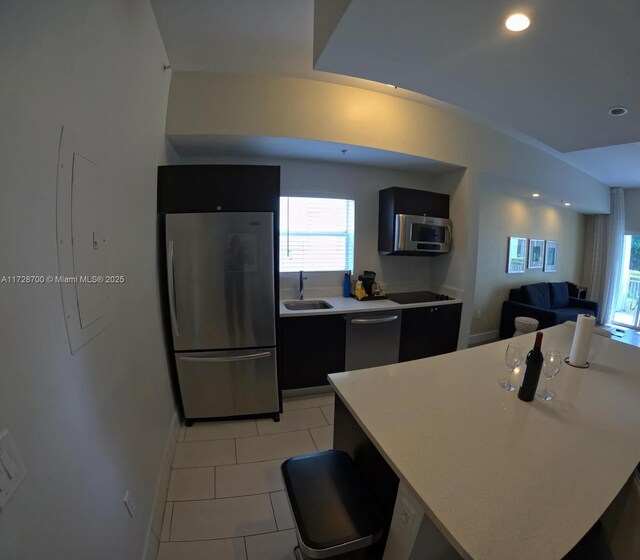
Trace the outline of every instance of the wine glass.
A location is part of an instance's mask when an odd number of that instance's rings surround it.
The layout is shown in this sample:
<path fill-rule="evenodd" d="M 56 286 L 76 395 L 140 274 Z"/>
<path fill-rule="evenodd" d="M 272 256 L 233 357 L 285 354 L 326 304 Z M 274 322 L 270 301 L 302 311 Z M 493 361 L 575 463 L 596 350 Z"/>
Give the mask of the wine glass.
<path fill-rule="evenodd" d="M 524 348 L 523 344 L 516 342 L 510 342 L 505 353 L 505 362 L 510 371 L 509 377 L 500 380 L 499 383 L 502 388 L 508 391 L 514 391 L 516 387 L 511 382 L 514 370 L 521 364 L 524 358 Z"/>
<path fill-rule="evenodd" d="M 549 390 L 548 387 L 551 380 L 558 374 L 561 369 L 563 361 L 562 355 L 559 351 L 551 350 L 546 353 L 543 364 L 542 372 L 546 379 L 544 390 L 536 395 L 539 399 L 547 401 L 555 398 L 555 393 Z"/>

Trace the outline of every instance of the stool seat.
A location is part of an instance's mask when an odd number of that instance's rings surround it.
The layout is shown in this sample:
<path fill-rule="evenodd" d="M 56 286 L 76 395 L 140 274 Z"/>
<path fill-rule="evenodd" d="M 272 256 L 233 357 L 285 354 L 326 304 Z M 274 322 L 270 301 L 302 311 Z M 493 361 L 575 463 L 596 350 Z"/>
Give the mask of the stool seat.
<path fill-rule="evenodd" d="M 384 526 L 381 514 L 360 477 L 354 462 L 346 452 L 331 450 L 315 454 L 297 457 L 285 461 L 281 467 L 285 485 L 295 521 L 298 540 L 301 551 L 310 559 L 330 558 L 366 547 L 377 541 L 382 535 Z"/>
<path fill-rule="evenodd" d="M 515 318 L 514 323 L 516 330 L 513 336 L 518 336 L 536 331 L 539 324 L 539 320 L 529 317 L 524 316 L 520 316 Z"/>

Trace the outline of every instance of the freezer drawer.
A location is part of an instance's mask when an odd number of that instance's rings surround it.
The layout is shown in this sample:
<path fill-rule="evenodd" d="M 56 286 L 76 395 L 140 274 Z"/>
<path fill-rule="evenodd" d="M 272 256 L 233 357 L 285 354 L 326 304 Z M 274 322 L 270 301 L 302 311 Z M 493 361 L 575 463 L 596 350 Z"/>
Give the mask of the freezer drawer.
<path fill-rule="evenodd" d="M 397 363 L 399 353 L 401 318 L 401 310 L 396 310 L 380 314 L 376 312 L 352 314 L 347 315 L 345 369 L 353 370 Z"/>
<path fill-rule="evenodd" d="M 279 409 L 276 358 L 276 348 L 256 349 L 176 354 L 179 384 L 186 419 L 207 418 L 270 413 L 276 413 Z"/>

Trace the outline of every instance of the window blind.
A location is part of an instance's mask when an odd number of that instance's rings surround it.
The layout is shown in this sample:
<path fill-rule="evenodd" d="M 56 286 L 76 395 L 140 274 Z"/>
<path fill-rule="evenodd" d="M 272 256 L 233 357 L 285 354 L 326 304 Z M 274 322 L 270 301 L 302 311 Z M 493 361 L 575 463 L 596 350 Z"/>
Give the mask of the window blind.
<path fill-rule="evenodd" d="M 354 210 L 355 204 L 354 200 L 339 199 L 300 197 L 280 197 L 280 272 L 309 271 L 333 271 L 352 270 L 354 249 Z"/>

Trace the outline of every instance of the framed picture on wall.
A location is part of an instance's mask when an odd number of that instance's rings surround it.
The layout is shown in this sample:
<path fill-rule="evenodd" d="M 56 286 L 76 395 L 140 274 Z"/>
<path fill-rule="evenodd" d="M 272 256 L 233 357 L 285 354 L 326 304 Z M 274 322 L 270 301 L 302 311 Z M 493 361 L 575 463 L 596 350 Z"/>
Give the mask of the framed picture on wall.
<path fill-rule="evenodd" d="M 508 246 L 507 273 L 525 273 L 526 255 L 526 245 L 527 239 L 519 237 L 509 237 Z"/>
<path fill-rule="evenodd" d="M 558 246 L 558 242 L 553 240 L 547 240 L 545 248 L 544 272 L 556 272 L 557 270 Z"/>
<path fill-rule="evenodd" d="M 534 239 L 529 239 L 529 248 L 528 269 L 543 269 L 544 250 L 545 244 L 544 240 Z"/>

